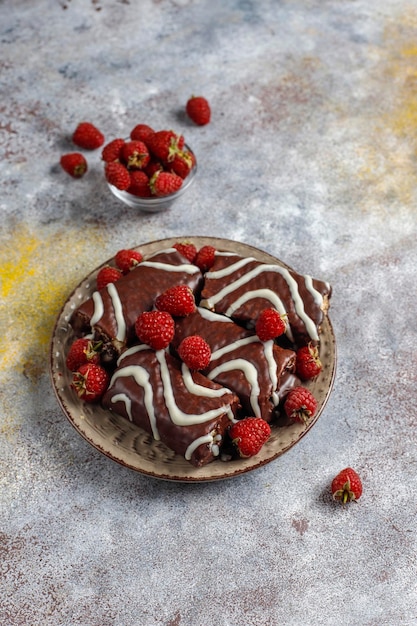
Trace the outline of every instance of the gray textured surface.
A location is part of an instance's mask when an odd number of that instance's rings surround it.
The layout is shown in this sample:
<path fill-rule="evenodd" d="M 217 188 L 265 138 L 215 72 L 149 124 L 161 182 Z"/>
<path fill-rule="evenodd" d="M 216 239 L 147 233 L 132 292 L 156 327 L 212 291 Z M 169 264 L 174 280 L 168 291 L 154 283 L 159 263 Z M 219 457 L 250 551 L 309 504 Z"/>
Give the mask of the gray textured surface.
<path fill-rule="evenodd" d="M 0 623 L 5 626 L 299 626 L 389 626 L 417 624 L 416 509 L 416 295 L 417 3 L 390 0 L 375 4 L 363 0 L 211 1 L 7 0 L 0 3 L 0 207 L 1 211 L 0 482 Z M 159 482 L 134 473 L 101 456 L 74 431 L 57 406 L 48 375 L 48 342 L 58 310 L 74 286 L 90 271 L 121 248 L 156 239 L 189 234 L 229 237 L 263 248 L 299 270 L 330 281 L 334 289 L 331 317 L 338 343 L 338 369 L 333 394 L 318 424 L 292 451 L 260 470 L 220 484 L 186 485 Z M 73 181 L 57 167 L 60 155 L 72 147 L 67 138 L 81 119 L 93 120 L 109 139 L 125 133 L 138 122 L 181 130 L 200 161 L 198 179 L 182 201 L 166 213 L 151 216 L 133 212 L 110 196 L 103 182 L 98 151 L 89 155 L 90 172 L 82 181 Z M 350 464 L 363 475 L 364 493 L 360 502 L 343 508 L 332 503 L 328 487 L 334 473 Z M 192 92 L 208 96 L 214 112 L 211 125 L 194 128 L 183 116 L 183 105 Z"/>

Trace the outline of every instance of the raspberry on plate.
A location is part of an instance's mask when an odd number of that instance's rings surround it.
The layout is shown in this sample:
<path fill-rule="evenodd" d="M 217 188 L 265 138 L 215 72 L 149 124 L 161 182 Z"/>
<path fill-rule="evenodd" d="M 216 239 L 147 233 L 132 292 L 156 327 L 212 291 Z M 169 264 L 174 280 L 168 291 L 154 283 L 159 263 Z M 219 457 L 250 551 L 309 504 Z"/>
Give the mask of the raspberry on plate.
<path fill-rule="evenodd" d="M 361 497 L 363 488 L 361 479 L 357 472 L 351 468 L 347 467 L 338 473 L 332 482 L 331 487 L 332 494 L 334 499 L 339 501 L 344 504 L 351 501 L 356 501 Z"/>
<path fill-rule="evenodd" d="M 164 311 L 153 310 L 155 311 L 146 311 L 139 315 L 135 323 L 135 331 L 138 338 L 144 343 L 148 345 L 155 350 L 165 349 L 173 339 L 175 330 L 174 321 L 171 315 Z"/>
<path fill-rule="evenodd" d="M 256 322 L 255 331 L 260 340 L 265 342 L 269 340 L 274 339 L 280 336 L 285 332 L 286 326 L 284 318 L 276 309 L 269 308 L 263 310 L 260 314 Z"/>
<path fill-rule="evenodd" d="M 118 280 L 123 276 L 122 272 L 118 269 L 110 266 L 106 266 L 99 270 L 96 278 L 97 288 L 99 290 L 103 289 L 106 286 L 111 283 L 115 283 Z"/>
<path fill-rule="evenodd" d="M 89 363 L 100 364 L 100 354 L 101 342 L 93 342 L 90 338 L 82 337 L 75 340 L 71 345 L 66 358 L 66 365 L 69 370 L 73 372 L 77 370 L 82 365 Z"/>
<path fill-rule="evenodd" d="M 89 403 L 97 402 L 102 396 L 108 387 L 109 381 L 109 376 L 107 372 L 102 366 L 92 363 L 87 363 L 81 366 L 77 371 L 73 373 L 73 377 L 71 385 L 76 392 L 79 398 Z"/>
<path fill-rule="evenodd" d="M 191 335 L 182 340 L 178 348 L 178 354 L 181 360 L 192 370 L 203 370 L 207 368 L 211 359 L 211 350 L 209 345 L 201 336 L 195 335 Z"/>
<path fill-rule="evenodd" d="M 311 392 L 306 387 L 298 386 L 290 390 L 285 399 L 284 406 L 284 410 L 288 418 L 294 422 L 298 422 L 304 424 L 315 415 L 317 408 L 317 401 Z"/>
<path fill-rule="evenodd" d="M 211 268 L 214 263 L 216 250 L 213 246 L 205 245 L 198 251 L 196 256 L 194 260 L 194 264 L 203 272 L 207 271 Z"/>
<path fill-rule="evenodd" d="M 271 429 L 269 425 L 264 419 L 257 417 L 247 417 L 233 424 L 229 431 L 230 437 L 240 456 L 245 458 L 254 456 L 258 453 L 269 438 L 271 433 Z"/>
<path fill-rule="evenodd" d="M 155 306 L 158 310 L 167 312 L 174 316 L 184 317 L 191 314 L 196 310 L 196 306 L 193 291 L 186 285 L 176 285 L 169 288 L 157 297 L 155 301 Z"/>
<path fill-rule="evenodd" d="M 84 149 L 90 150 L 94 150 L 102 146 L 105 140 L 104 136 L 98 128 L 89 122 L 81 122 L 77 127 L 73 134 L 72 139 L 74 144 Z"/>
<path fill-rule="evenodd" d="M 81 153 L 76 152 L 72 153 L 68 153 L 61 156 L 60 160 L 60 164 L 63 170 L 67 173 L 74 178 L 81 178 L 87 171 L 88 167 L 87 162 L 84 156 Z"/>
<path fill-rule="evenodd" d="M 191 263 L 194 263 L 195 258 L 197 254 L 197 249 L 194 244 L 190 242 L 185 241 L 183 242 L 177 242 L 172 246 L 176 249 Z"/>
<path fill-rule="evenodd" d="M 117 266 L 124 274 L 127 273 L 143 260 L 143 255 L 139 251 L 128 249 L 121 249 L 116 253 L 115 258 L 115 262 Z"/>
<path fill-rule="evenodd" d="M 298 349 L 296 353 L 296 374 L 303 380 L 308 380 L 316 377 L 322 371 L 322 363 L 319 356 L 318 348 L 310 342 L 309 344 Z"/>
<path fill-rule="evenodd" d="M 193 96 L 186 102 L 186 112 L 189 117 L 195 124 L 200 125 L 205 125 L 209 123 L 211 118 L 211 111 L 209 103 L 207 99 L 201 96 Z"/>

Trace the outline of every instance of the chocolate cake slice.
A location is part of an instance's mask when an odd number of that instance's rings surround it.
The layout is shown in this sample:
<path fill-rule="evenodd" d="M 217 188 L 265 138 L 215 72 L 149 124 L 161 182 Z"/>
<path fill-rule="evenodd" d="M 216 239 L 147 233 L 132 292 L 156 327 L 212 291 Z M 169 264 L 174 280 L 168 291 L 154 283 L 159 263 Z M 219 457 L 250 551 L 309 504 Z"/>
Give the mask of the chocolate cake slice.
<path fill-rule="evenodd" d="M 162 350 L 154 351 L 144 344 L 126 350 L 119 359 L 117 367 L 102 401 L 104 407 L 126 418 L 150 433 L 154 439 L 162 441 L 171 449 L 199 468 L 215 459 L 219 454 L 225 431 L 233 420 L 238 408 L 239 400 L 229 389 L 223 388 L 197 372 L 193 372 L 166 351 Z"/>
<path fill-rule="evenodd" d="M 196 312 L 184 318 L 176 320 L 176 334 L 171 345 L 175 351 L 184 338 L 191 335 L 200 335 L 210 346 L 212 353 L 210 366 L 203 372 L 208 378 L 232 390 L 240 399 L 244 416 L 252 416 L 261 417 L 267 421 L 271 421 L 281 398 L 293 386 L 300 383 L 294 375 L 296 356 L 294 351 L 280 347 L 272 341 L 262 342 L 255 333 L 236 324 L 229 318 L 199 307 Z"/>
<path fill-rule="evenodd" d="M 187 284 L 196 294 L 201 287 L 202 275 L 198 267 L 189 263 L 176 249 L 170 248 L 158 252 L 147 258 L 115 283 L 108 285 L 99 291 L 95 291 L 91 296 L 75 310 L 71 318 L 70 322 L 76 334 L 80 335 L 92 331 L 96 339 L 102 340 L 105 345 L 105 352 L 113 353 L 119 355 L 125 347 L 129 345 L 135 340 L 134 325 L 138 315 L 153 308 L 156 297 L 171 286 L 179 284 Z"/>
<path fill-rule="evenodd" d="M 319 341 L 320 326 L 327 311 L 331 294 L 331 288 L 329 284 L 306 275 L 301 275 L 277 264 L 270 264 L 259 261 L 252 257 L 242 257 L 234 253 L 217 251 L 214 264 L 206 274 L 202 295 L 201 306 L 225 315 L 249 327 L 253 327 L 262 309 L 273 307 L 288 317 L 287 336 L 290 341 L 299 345 Z"/>

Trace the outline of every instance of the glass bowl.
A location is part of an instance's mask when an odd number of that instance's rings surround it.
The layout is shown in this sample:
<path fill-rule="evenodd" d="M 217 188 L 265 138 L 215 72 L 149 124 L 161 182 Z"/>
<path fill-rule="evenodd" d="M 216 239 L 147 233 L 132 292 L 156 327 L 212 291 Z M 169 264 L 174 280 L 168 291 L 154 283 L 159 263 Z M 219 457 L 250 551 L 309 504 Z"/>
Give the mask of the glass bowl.
<path fill-rule="evenodd" d="M 153 196 L 151 197 L 142 197 L 136 196 L 125 191 L 120 190 L 109 183 L 107 184 L 114 196 L 132 208 L 135 208 L 147 212 L 160 212 L 168 209 L 175 202 L 187 191 L 194 181 L 197 171 L 197 161 L 193 152 L 194 158 L 194 166 L 188 175 L 184 180 L 180 189 L 174 193 L 166 196 L 160 197 Z M 186 145 L 187 151 L 192 153 L 192 150 Z"/>

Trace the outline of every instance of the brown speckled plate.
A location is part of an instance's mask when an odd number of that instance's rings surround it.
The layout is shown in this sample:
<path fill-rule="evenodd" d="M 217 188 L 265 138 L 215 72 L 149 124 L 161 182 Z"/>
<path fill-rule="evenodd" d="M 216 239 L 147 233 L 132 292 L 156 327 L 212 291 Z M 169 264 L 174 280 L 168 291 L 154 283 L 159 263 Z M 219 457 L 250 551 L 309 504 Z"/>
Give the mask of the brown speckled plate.
<path fill-rule="evenodd" d="M 53 386 L 62 410 L 76 430 L 93 446 L 102 453 L 120 464 L 152 477 L 168 480 L 187 482 L 202 482 L 230 478 L 260 467 L 272 461 L 296 445 L 318 420 L 330 395 L 335 375 L 336 359 L 336 343 L 330 320 L 326 316 L 322 328 L 320 354 L 323 365 L 321 375 L 307 385 L 318 400 L 318 409 L 316 415 L 307 425 L 295 424 L 279 427 L 273 425 L 271 437 L 258 455 L 249 459 L 227 461 L 217 460 L 202 468 L 196 468 L 139 428 L 122 418 L 95 405 L 84 403 L 78 399 L 70 387 L 71 376 L 65 365 L 65 358 L 74 337 L 69 321 L 72 313 L 95 289 L 95 279 L 100 267 L 113 262 L 112 258 L 89 274 L 72 293 L 61 309 L 53 331 L 50 353 L 50 369 Z M 219 238 L 197 237 L 179 237 L 152 242 L 137 247 L 145 256 L 168 247 L 179 240 L 191 240 L 199 248 L 205 245 L 212 245 L 218 249 L 231 250 L 243 256 L 252 256 L 262 261 L 287 266 L 276 258 L 249 245 Z"/>

